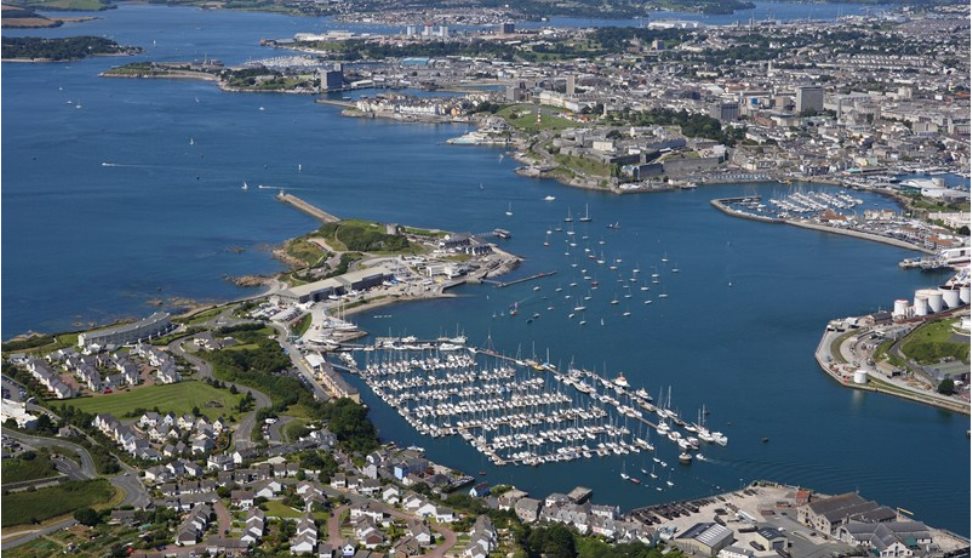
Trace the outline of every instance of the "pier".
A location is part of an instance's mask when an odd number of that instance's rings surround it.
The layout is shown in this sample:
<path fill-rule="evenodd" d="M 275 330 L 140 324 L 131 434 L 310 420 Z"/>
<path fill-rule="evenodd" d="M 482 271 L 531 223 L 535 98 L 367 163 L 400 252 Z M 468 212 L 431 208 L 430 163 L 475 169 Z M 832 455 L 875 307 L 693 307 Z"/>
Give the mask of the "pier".
<path fill-rule="evenodd" d="M 504 282 L 486 279 L 483 279 L 483 282 L 494 285 L 497 288 L 504 288 L 519 284 L 536 280 L 555 275 L 557 271 L 551 271 L 547 272 L 542 272 L 526 277 Z"/>
<path fill-rule="evenodd" d="M 285 193 L 282 190 L 276 197 L 278 201 L 291 205 L 301 211 L 325 223 L 336 223 L 341 221 L 341 219 L 325 211 L 294 195 Z"/>

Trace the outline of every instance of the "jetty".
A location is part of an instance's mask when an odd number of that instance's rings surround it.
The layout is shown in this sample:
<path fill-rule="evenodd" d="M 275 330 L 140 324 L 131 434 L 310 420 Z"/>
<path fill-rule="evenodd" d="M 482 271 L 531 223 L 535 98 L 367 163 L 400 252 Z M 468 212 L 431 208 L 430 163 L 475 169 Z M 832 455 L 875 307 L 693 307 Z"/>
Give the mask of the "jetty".
<path fill-rule="evenodd" d="M 276 197 L 278 201 L 291 205 L 301 211 L 325 223 L 336 223 L 341 221 L 341 219 L 323 210 L 296 196 L 281 191 Z"/>
<path fill-rule="evenodd" d="M 528 282 L 555 275 L 557 271 L 548 271 L 509 281 L 504 282 L 486 279 L 482 279 L 484 283 L 492 284 L 497 288 L 504 288 L 519 284 Z"/>

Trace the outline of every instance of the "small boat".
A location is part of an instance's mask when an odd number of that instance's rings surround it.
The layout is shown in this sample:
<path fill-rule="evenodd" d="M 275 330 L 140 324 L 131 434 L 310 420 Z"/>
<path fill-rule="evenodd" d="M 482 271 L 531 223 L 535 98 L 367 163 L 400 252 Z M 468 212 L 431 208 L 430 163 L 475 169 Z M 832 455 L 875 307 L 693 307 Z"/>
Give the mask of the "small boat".
<path fill-rule="evenodd" d="M 248 190 L 248 185 L 246 181 L 243 181 L 243 183 L 241 189 L 245 191 L 246 190 Z"/>
<path fill-rule="evenodd" d="M 189 146 L 190 145 L 194 145 L 194 138 L 190 138 Z"/>
<path fill-rule="evenodd" d="M 504 213 L 508 216 L 512 216 L 513 215 L 512 208 L 512 204 L 510 203 L 506 212 Z"/>
<path fill-rule="evenodd" d="M 678 459 L 680 463 L 685 464 L 690 464 L 692 461 L 692 455 L 686 452 L 683 452 L 679 454 Z"/>
<path fill-rule="evenodd" d="M 615 222 L 615 223 L 607 225 L 607 228 L 615 230 L 621 229 L 620 228 L 619 222 Z"/>
<path fill-rule="evenodd" d="M 544 197 L 544 201 L 551 202 L 556 200 L 556 197 L 551 195 L 548 195 Z"/>

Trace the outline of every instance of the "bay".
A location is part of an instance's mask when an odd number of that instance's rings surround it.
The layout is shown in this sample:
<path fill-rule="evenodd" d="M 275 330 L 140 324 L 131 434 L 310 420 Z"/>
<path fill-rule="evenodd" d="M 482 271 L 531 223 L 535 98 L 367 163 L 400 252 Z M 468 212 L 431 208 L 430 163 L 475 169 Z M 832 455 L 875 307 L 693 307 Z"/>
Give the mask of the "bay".
<path fill-rule="evenodd" d="M 279 271 L 266 247 L 311 229 L 315 222 L 272 199 L 275 190 L 252 187 L 260 184 L 285 188 L 339 215 L 478 233 L 502 226 L 514 234 L 507 247 L 527 259 L 517 274 L 557 271 L 535 294 L 531 284 L 500 290 L 478 285 L 457 289 L 458 298 L 391 307 L 355 319 L 372 332 L 435 335 L 462 329 L 480 346 L 489 336 L 496 347 L 508 353 L 551 350 L 552 361 L 624 373 L 632 384 L 657 394 L 661 386 L 672 386 L 675 405 L 689 418 L 703 402 L 712 412 L 710 423 L 730 437 L 729 447 L 705 449 L 714 461 L 677 470 L 674 490 L 658 494 L 634 490 L 617 477 L 622 461 L 611 459 L 529 468 L 492 468 L 461 441 L 420 438 L 389 409 L 363 390 L 384 439 L 425 446 L 432 458 L 472 471 L 485 470 L 493 482 L 512 482 L 539 495 L 581 484 L 594 488 L 596 500 L 632 507 L 666 499 L 698 496 L 763 477 L 834 492 L 859 489 L 864 496 L 912 510 L 924 521 L 968 534 L 968 418 L 879 395 L 852 392 L 830 382 L 811 358 L 823 326 L 832 318 L 873 311 L 945 277 L 898 270 L 896 262 L 912 253 L 900 249 L 828 234 L 732 219 L 709 207 L 710 198 L 750 193 L 771 195 L 780 185 L 732 185 L 655 195 L 616 197 L 514 176 L 515 163 L 496 150 L 443 145 L 469 128 L 461 125 L 405 125 L 385 121 L 342 118 L 334 108 L 315 105 L 308 96 L 221 93 L 210 83 L 98 78 L 98 73 L 123 60 L 98 58 L 66 64 L 3 64 L 3 337 L 31 329 L 49 331 L 152 312 L 149 299 L 173 297 L 224 300 L 251 292 L 231 286 L 222 276 Z M 258 46 L 259 39 L 346 26 L 309 18 L 125 4 L 92 22 L 21 34 L 55 36 L 95 33 L 147 48 L 137 59 L 174 60 L 214 57 L 231 64 L 276 54 Z M 634 308 L 628 319 L 606 301 L 623 291 L 604 270 L 587 329 L 568 319 L 561 301 L 548 314 L 544 297 L 575 273 L 561 243 L 545 249 L 545 230 L 559 223 L 569 206 L 576 216 L 588 204 L 594 219 L 587 233 L 608 258 L 622 258 L 622 270 L 658 268 L 668 298 Z M 515 301 L 543 316 L 533 323 L 491 317 Z M 673 275 L 660 260 L 664 254 L 681 272 Z M 868 208 L 889 202 L 868 195 Z"/>

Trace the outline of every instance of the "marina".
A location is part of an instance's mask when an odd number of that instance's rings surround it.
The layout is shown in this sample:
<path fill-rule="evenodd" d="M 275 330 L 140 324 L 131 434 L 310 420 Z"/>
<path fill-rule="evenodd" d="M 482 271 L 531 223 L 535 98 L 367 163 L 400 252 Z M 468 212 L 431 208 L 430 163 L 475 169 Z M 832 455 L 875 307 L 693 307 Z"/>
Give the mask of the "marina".
<path fill-rule="evenodd" d="M 726 435 L 708 430 L 701 410 L 696 421 L 688 423 L 673 409 L 670 388 L 663 402 L 656 402 L 644 388 L 633 389 L 622 373 L 613 378 L 570 365 L 564 372 L 546 359 L 543 363 L 536 357 L 523 359 L 465 345 L 465 337 L 423 341 L 412 338 L 380 338 L 374 346 L 360 349 L 364 365 L 347 353 L 342 353 L 343 364 L 364 380 L 374 393 L 392 407 L 419 433 L 433 437 L 460 436 L 495 465 L 537 465 L 597 457 L 633 455 L 656 450 L 651 438 L 679 447 L 681 464 L 690 464 L 704 442 L 724 446 L 729 442 Z"/>

